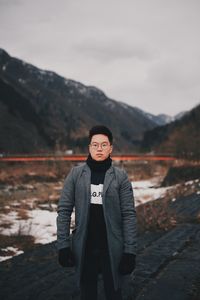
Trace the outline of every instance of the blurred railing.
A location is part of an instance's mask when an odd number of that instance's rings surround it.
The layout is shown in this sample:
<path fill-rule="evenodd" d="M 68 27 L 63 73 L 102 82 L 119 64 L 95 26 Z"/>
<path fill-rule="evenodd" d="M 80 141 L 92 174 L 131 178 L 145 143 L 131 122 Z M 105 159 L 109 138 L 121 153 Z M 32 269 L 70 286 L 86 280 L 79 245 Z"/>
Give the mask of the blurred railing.
<path fill-rule="evenodd" d="M 6 155 L 0 156 L 0 161 L 4 161 L 6 162 L 13 161 L 17 162 L 36 161 L 84 161 L 86 160 L 88 154 L 82 154 L 62 155 L 55 155 L 45 154 L 40 155 L 33 154 L 29 155 Z M 170 161 L 177 160 L 177 157 L 167 154 L 137 154 L 113 154 L 111 158 L 115 161 L 125 161 L 144 160 L 165 161 Z"/>

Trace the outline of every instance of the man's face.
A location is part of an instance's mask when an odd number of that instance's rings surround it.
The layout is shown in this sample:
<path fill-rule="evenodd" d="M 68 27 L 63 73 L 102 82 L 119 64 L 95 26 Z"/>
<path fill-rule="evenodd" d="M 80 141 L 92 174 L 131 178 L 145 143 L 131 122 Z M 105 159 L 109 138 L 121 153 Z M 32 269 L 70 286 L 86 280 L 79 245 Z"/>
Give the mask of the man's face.
<path fill-rule="evenodd" d="M 92 158 L 97 161 L 102 161 L 109 157 L 109 156 L 111 153 L 113 148 L 109 141 L 108 137 L 106 135 L 100 134 L 95 134 L 97 135 L 93 135 L 89 146 L 89 151 L 91 155 Z"/>

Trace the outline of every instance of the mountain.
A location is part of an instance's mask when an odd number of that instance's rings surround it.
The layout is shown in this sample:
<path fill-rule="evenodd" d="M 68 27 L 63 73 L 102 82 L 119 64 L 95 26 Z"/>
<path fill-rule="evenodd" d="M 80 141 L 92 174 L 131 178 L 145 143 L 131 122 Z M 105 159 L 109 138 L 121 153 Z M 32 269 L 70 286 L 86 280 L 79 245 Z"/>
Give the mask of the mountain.
<path fill-rule="evenodd" d="M 51 71 L 45 71 L 23 61 L 8 55 L 2 48 L 0 51 L 0 152 L 11 153 L 34 153 L 50 151 L 64 151 L 68 149 L 73 149 L 76 153 L 87 151 L 87 147 L 88 141 L 87 137 L 89 128 L 94 125 L 99 124 L 104 124 L 112 130 L 115 138 L 114 145 L 114 150 L 124 152 L 135 151 L 142 140 L 144 132 L 153 128 L 158 125 L 154 121 L 149 119 L 144 113 L 135 108 L 123 103 L 110 99 L 100 90 L 95 87 L 87 86 L 75 81 L 64 78 Z"/>
<path fill-rule="evenodd" d="M 31 105 L 26 97 L 22 96 L 13 88 L 4 82 L 0 78 L 0 145 L 0 152 L 12 153 L 19 152 L 37 152 L 37 149 L 41 148 L 47 151 L 47 150 L 51 148 L 51 141 L 45 133 L 41 125 L 42 121 Z"/>
<path fill-rule="evenodd" d="M 154 119 L 157 124 L 161 126 L 161 125 L 165 125 L 177 120 L 181 119 L 187 112 L 188 111 L 184 111 L 180 112 L 174 116 L 170 116 L 165 114 L 160 114 L 154 117 L 156 118 Z"/>
<path fill-rule="evenodd" d="M 146 112 L 136 107 L 134 107 L 137 111 L 141 113 L 150 120 L 152 121 L 159 126 L 164 125 L 173 121 L 174 121 L 174 117 L 164 114 L 160 114 L 156 115 Z"/>
<path fill-rule="evenodd" d="M 184 113 L 182 117 L 169 124 L 155 128 L 145 133 L 142 144 L 143 150 L 149 151 L 153 151 L 163 153 L 171 153 L 183 157 L 200 158 L 200 108 L 200 104 L 188 112 Z"/>
<path fill-rule="evenodd" d="M 173 121 L 174 119 L 173 117 L 165 114 L 160 114 L 156 116 L 158 126 L 159 125 L 164 125 L 169 123 Z"/>
<path fill-rule="evenodd" d="M 174 120 L 178 120 L 182 118 L 182 117 L 188 113 L 188 111 L 183 111 L 181 112 L 180 112 L 174 116 Z"/>
<path fill-rule="evenodd" d="M 159 126 L 165 125 L 170 123 L 176 120 L 178 120 L 182 118 L 186 113 L 187 115 L 187 111 L 184 111 L 180 112 L 174 116 L 172 116 L 165 114 L 161 114 L 155 115 L 144 111 L 136 107 L 135 108 L 136 110 L 141 113 L 146 117 L 153 121 L 153 122 Z"/>

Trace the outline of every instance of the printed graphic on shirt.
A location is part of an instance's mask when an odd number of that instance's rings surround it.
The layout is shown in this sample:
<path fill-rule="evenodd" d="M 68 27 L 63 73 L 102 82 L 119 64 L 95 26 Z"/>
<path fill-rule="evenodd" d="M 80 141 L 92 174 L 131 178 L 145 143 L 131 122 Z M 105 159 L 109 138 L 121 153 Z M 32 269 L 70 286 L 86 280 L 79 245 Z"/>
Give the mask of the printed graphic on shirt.
<path fill-rule="evenodd" d="M 102 198 L 103 188 L 103 184 L 96 185 L 92 184 L 91 185 L 91 203 L 94 204 L 101 204 L 102 206 Z"/>

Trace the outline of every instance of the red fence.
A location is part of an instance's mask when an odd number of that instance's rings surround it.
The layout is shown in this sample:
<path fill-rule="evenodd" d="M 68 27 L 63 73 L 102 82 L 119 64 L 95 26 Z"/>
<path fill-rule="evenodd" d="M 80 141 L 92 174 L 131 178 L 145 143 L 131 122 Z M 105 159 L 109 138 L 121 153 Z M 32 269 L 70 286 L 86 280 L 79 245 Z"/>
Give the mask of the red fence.
<path fill-rule="evenodd" d="M 82 154 L 78 155 L 58 155 L 52 156 L 54 155 L 50 155 L 44 156 L 46 155 L 37 156 L 33 155 L 17 156 L 6 156 L 0 157 L 0 161 L 9 162 L 19 162 L 40 161 L 85 161 L 87 155 Z M 177 159 L 176 157 L 169 155 L 153 155 L 129 154 L 122 154 L 120 155 L 112 155 L 112 159 L 116 161 L 131 161 L 138 160 L 143 161 L 141 160 L 168 161 L 172 161 Z"/>

